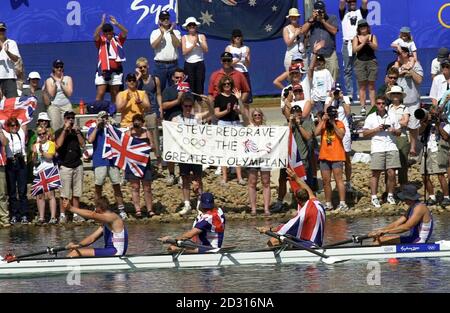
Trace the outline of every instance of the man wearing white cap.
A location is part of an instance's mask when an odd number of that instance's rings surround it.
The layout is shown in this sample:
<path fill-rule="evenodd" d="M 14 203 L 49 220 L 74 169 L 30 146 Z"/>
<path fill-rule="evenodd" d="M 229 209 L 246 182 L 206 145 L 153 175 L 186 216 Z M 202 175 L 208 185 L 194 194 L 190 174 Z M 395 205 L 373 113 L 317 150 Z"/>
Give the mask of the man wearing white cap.
<path fill-rule="evenodd" d="M 41 88 L 41 75 L 37 72 L 34 71 L 29 73 L 28 78 L 28 82 L 29 86 L 28 88 L 24 88 L 22 92 L 22 96 L 33 96 L 37 98 L 37 106 L 33 114 L 33 118 L 28 125 L 29 129 L 33 129 L 36 127 L 37 119 L 40 113 L 46 111 L 46 107 L 50 102 L 47 93 L 43 92 Z"/>

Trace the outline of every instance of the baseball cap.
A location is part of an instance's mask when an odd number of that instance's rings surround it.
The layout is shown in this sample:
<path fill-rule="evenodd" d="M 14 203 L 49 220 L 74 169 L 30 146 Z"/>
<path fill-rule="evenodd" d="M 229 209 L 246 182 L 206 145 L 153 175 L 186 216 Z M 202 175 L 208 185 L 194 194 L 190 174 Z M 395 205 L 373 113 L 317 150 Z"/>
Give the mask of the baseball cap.
<path fill-rule="evenodd" d="M 200 199 L 201 208 L 206 209 L 210 209 L 214 208 L 214 198 L 213 194 L 208 192 L 203 192 Z"/>
<path fill-rule="evenodd" d="M 367 26 L 368 24 L 367 20 L 363 19 L 359 19 L 361 20 L 358 20 L 357 27 L 363 26 Z"/>
<path fill-rule="evenodd" d="M 28 80 L 35 79 L 41 79 L 41 77 L 39 73 L 35 71 L 31 71 L 33 72 L 30 72 L 28 76 Z"/>
<path fill-rule="evenodd" d="M 67 112 L 66 110 L 63 116 L 65 118 L 69 116 L 75 116 L 75 112 L 72 110 L 68 110 Z"/>
<path fill-rule="evenodd" d="M 0 29 L 7 30 L 7 27 L 5 23 L 4 22 L 0 22 Z"/>
<path fill-rule="evenodd" d="M 239 29 L 234 29 L 232 32 L 232 37 L 243 37 L 242 31 Z"/>
<path fill-rule="evenodd" d="M 324 2 L 319 0 L 320 1 L 315 2 L 314 5 L 314 9 L 317 10 L 325 10 L 325 4 Z"/>
<path fill-rule="evenodd" d="M 450 51 L 449 49 L 445 47 L 441 47 L 438 51 L 438 55 L 437 57 L 439 62 L 442 62 L 444 59 L 448 59 L 449 53 L 450 55 Z"/>
<path fill-rule="evenodd" d="M 232 59 L 233 57 L 233 55 L 229 52 L 223 52 L 221 55 L 221 59 Z"/>
<path fill-rule="evenodd" d="M 159 13 L 159 18 L 160 20 L 164 18 L 170 18 L 170 14 L 169 11 L 165 10 L 163 11 L 161 11 L 160 15 Z"/>
<path fill-rule="evenodd" d="M 403 33 L 410 33 L 411 31 L 409 27 L 403 26 L 402 28 L 401 26 L 400 32 Z"/>
<path fill-rule="evenodd" d="M 64 66 L 64 62 L 62 60 L 58 59 L 56 59 L 53 63 L 53 67 L 57 67 L 59 65 Z"/>
<path fill-rule="evenodd" d="M 37 119 L 38 121 L 41 120 L 50 121 L 50 119 L 47 113 L 48 112 L 40 112 Z"/>
<path fill-rule="evenodd" d="M 293 87 L 293 91 L 299 91 L 297 90 L 303 91 L 302 85 L 300 84 L 295 84 L 291 87 Z"/>
<path fill-rule="evenodd" d="M 338 91 L 342 91 L 341 84 L 337 82 L 336 82 L 333 87 L 332 90 Z"/>

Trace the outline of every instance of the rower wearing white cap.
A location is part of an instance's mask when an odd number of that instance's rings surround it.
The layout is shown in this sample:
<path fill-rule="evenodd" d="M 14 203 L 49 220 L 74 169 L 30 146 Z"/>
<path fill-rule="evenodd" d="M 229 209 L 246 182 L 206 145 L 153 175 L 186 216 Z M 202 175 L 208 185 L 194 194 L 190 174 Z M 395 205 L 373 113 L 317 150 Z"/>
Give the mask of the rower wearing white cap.
<path fill-rule="evenodd" d="M 417 192 L 417 188 L 413 185 L 409 184 L 404 186 L 402 191 L 397 195 L 399 199 L 403 200 L 409 207 L 405 215 L 402 216 L 392 223 L 382 228 L 374 230 L 368 234 L 379 244 L 391 244 L 400 243 L 404 244 L 415 243 L 426 243 L 431 238 L 433 227 L 433 218 L 431 212 L 425 204 L 419 201 L 420 196 Z M 400 236 L 396 235 L 392 236 L 384 236 L 386 235 L 403 233 L 409 231 L 409 235 L 405 236 Z"/>

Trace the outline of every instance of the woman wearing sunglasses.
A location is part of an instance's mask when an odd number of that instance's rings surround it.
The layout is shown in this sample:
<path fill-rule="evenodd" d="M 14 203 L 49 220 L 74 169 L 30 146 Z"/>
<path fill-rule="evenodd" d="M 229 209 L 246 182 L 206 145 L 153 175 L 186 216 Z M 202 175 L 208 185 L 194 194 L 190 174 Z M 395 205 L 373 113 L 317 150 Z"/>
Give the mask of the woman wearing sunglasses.
<path fill-rule="evenodd" d="M 42 126 L 37 126 L 36 133 L 38 137 L 36 142 L 32 148 L 32 158 L 34 163 L 33 174 L 37 175 L 44 170 L 54 167 L 53 159 L 56 152 L 55 142 L 49 139 L 50 135 L 48 129 Z M 54 189 L 47 192 L 39 194 L 36 199 L 39 215 L 38 225 L 43 225 L 45 222 L 45 196 L 49 199 L 51 217 L 48 224 L 57 224 L 56 213 L 56 206 L 57 206 Z"/>

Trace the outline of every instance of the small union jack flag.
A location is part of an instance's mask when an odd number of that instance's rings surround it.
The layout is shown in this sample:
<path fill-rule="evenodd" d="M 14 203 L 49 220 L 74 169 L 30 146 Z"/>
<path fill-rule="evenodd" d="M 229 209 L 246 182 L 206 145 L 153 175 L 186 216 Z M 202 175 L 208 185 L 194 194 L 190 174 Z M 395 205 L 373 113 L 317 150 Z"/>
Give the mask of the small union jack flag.
<path fill-rule="evenodd" d="M 57 166 L 55 166 L 50 168 L 42 170 L 35 176 L 31 189 L 31 195 L 36 196 L 43 193 L 60 188 L 61 188 L 62 184 L 61 183 L 59 171 Z"/>
<path fill-rule="evenodd" d="M 190 92 L 190 86 L 188 82 L 186 81 L 182 81 L 177 84 L 177 91 L 180 92 L 187 93 L 185 92 Z"/>
<path fill-rule="evenodd" d="M 37 105 L 37 99 L 32 96 L 30 97 L 26 97 L 8 98 L 0 101 L 0 121 L 3 125 L 9 117 L 16 117 L 20 124 L 24 125 L 28 123 L 32 120 L 32 115 Z"/>
<path fill-rule="evenodd" d="M 129 169 L 135 176 L 142 177 L 144 176 L 144 172 L 150 156 L 151 146 L 146 142 L 138 138 L 134 138 L 109 124 L 105 129 L 105 142 L 103 150 L 103 158 L 112 159 L 115 165 L 116 166 L 124 170 Z"/>

